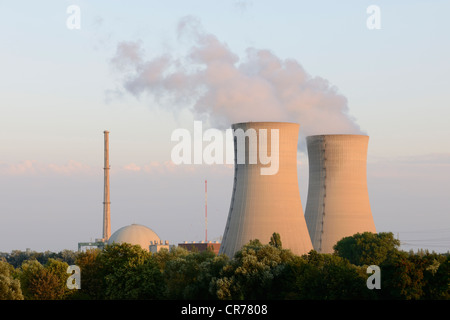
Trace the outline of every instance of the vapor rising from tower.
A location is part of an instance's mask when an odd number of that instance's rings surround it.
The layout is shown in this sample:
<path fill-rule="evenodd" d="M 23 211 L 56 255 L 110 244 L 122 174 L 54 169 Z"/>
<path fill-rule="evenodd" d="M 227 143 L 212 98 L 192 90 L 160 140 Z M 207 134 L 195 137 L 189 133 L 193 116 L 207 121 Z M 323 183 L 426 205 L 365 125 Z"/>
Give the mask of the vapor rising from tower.
<path fill-rule="evenodd" d="M 279 166 L 277 174 L 269 175 L 260 174 L 262 169 L 268 166 L 259 160 L 253 164 L 247 160 L 243 163 L 239 162 L 237 148 L 241 147 L 235 135 L 234 142 L 235 153 L 234 176 L 234 182 L 231 203 L 221 246 L 219 251 L 231 257 L 246 244 L 251 240 L 259 239 L 264 245 L 268 243 L 275 232 L 280 235 L 283 247 L 290 250 L 295 254 L 304 254 L 313 249 L 305 221 L 299 191 L 297 172 L 297 147 L 299 132 L 299 125 L 295 123 L 269 122 L 245 122 L 231 125 L 234 131 L 241 129 L 245 132 L 253 129 L 256 133 L 256 139 L 250 135 L 245 143 L 245 158 L 248 159 L 251 155 L 251 150 L 259 150 L 260 147 L 265 148 L 272 157 L 278 157 Z M 272 147 L 273 135 L 267 134 L 267 146 L 260 144 L 262 129 L 269 133 L 278 130 L 278 145 Z"/>
<path fill-rule="evenodd" d="M 104 131 L 104 190 L 103 213 L 103 240 L 106 241 L 110 238 L 111 234 L 110 206 L 110 189 L 109 172 L 110 168 L 109 163 L 109 131 Z"/>
<path fill-rule="evenodd" d="M 315 250 L 322 253 L 332 253 L 334 244 L 344 237 L 363 232 L 376 232 L 370 206 L 367 184 L 366 163 L 369 137 L 364 135 L 318 135 L 306 137 L 309 163 L 309 179 L 308 194 L 305 212 L 305 217 L 311 239 Z"/>
<path fill-rule="evenodd" d="M 125 91 L 139 98 L 143 95 L 151 97 L 150 107 L 161 106 L 170 111 L 177 117 L 181 110 L 189 110 L 196 119 L 208 122 L 213 128 L 224 129 L 229 128 L 230 124 L 251 121 L 277 121 L 302 123 L 298 133 L 303 140 L 307 135 L 337 133 L 362 134 L 361 130 L 349 112 L 346 97 L 341 94 L 338 89 L 327 80 L 318 76 L 313 76 L 294 58 L 283 59 L 268 49 L 247 48 L 242 56 L 232 51 L 230 47 L 214 35 L 205 31 L 198 19 L 192 16 L 180 18 L 177 29 L 177 39 L 188 45 L 187 50 L 173 51 L 164 51 L 160 54 L 148 55 L 142 42 L 125 41 L 117 44 L 116 52 L 111 61 L 111 65 L 121 76 L 120 91 Z M 306 146 L 301 142 L 302 147 L 306 150 Z"/>

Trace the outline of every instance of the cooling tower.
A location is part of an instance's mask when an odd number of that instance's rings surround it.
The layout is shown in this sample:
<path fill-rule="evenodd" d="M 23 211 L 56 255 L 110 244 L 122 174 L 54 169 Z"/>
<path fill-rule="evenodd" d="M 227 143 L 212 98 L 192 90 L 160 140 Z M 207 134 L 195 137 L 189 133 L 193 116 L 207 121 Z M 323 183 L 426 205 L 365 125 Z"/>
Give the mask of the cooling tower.
<path fill-rule="evenodd" d="M 311 239 L 315 250 L 322 253 L 332 253 L 334 244 L 344 237 L 363 232 L 376 232 L 370 206 L 367 184 L 366 162 L 369 137 L 364 135 L 317 135 L 306 137 L 309 163 L 309 181 L 308 194 L 305 212 L 305 217 Z"/>
<path fill-rule="evenodd" d="M 300 197 L 297 174 L 297 149 L 299 125 L 294 123 L 266 122 L 250 122 L 244 123 L 232 124 L 234 135 L 234 182 L 231 203 L 222 242 L 219 253 L 223 253 L 231 257 L 246 244 L 251 240 L 258 239 L 264 244 L 268 243 L 273 233 L 276 232 L 280 234 L 282 247 L 299 255 L 309 252 L 313 248 L 307 229 Z M 264 154 L 272 157 L 270 165 Z M 242 132 L 246 132 L 247 138 L 242 138 Z"/>

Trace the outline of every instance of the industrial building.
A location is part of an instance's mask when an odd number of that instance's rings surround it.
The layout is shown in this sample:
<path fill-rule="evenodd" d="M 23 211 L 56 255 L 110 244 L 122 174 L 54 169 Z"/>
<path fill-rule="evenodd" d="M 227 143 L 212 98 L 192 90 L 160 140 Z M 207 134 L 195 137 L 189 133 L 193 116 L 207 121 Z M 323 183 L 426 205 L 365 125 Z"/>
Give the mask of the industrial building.
<path fill-rule="evenodd" d="M 306 137 L 309 163 L 309 180 L 307 201 L 304 215 L 298 184 L 297 159 L 299 124 L 284 122 L 246 122 L 233 124 L 234 138 L 234 180 L 230 207 L 221 243 L 207 241 L 207 229 L 205 228 L 205 241 L 180 243 L 179 246 L 191 251 L 211 250 L 217 254 L 225 254 L 231 258 L 239 250 L 251 240 L 259 239 L 263 244 L 268 244 L 274 232 L 280 235 L 283 247 L 298 255 L 306 254 L 313 249 L 321 253 L 331 253 L 335 244 L 344 237 L 363 232 L 376 232 L 369 201 L 366 173 L 366 165 L 369 136 L 343 134 L 310 136 Z M 108 244 L 124 242 L 137 245 L 151 252 L 157 252 L 163 248 L 171 250 L 168 241 L 163 242 L 153 230 L 143 225 L 134 224 L 120 228 L 111 235 L 110 199 L 109 194 L 109 131 L 104 131 L 105 137 L 103 223 L 103 237 L 93 242 L 82 242 L 78 244 L 79 250 L 84 246 L 102 247 Z M 207 225 L 207 183 L 205 179 L 205 226 Z M 244 135 L 236 135 L 237 130 Z"/>
<path fill-rule="evenodd" d="M 308 193 L 305 211 L 305 217 L 311 239 L 315 250 L 321 253 L 332 253 L 334 244 L 344 237 L 363 232 L 376 232 L 374 221 L 372 216 L 368 193 L 367 182 L 366 166 L 369 136 L 364 135 L 318 135 L 306 137 L 309 163 L 309 178 Z"/>
<path fill-rule="evenodd" d="M 215 254 L 219 254 L 221 244 L 217 242 L 208 241 L 208 242 L 203 241 L 197 242 L 192 242 L 188 243 L 187 241 L 183 243 L 179 243 L 178 246 L 192 252 L 202 252 L 208 250 L 209 250 L 215 253 Z"/>
<path fill-rule="evenodd" d="M 133 224 L 120 228 L 111 235 L 110 188 L 110 179 L 109 148 L 109 131 L 104 131 L 104 188 L 103 211 L 103 237 L 93 242 L 82 242 L 78 243 L 78 248 L 79 252 L 83 247 L 92 247 L 103 248 L 106 244 L 121 243 L 128 243 L 134 245 L 138 245 L 144 250 L 152 252 L 157 252 L 163 248 L 170 250 L 169 245 L 167 241 L 163 242 L 153 230 L 145 226 L 138 224 Z"/>
<path fill-rule="evenodd" d="M 297 148 L 299 129 L 299 124 L 279 122 L 245 122 L 231 125 L 234 131 L 241 129 L 245 132 L 253 130 L 256 134 L 256 140 L 249 135 L 245 142 L 245 160 L 243 164 L 238 161 L 238 153 L 243 151 L 238 149 L 239 144 L 236 135 L 234 139 L 234 181 L 231 202 L 228 216 L 219 253 L 223 253 L 231 257 L 246 244 L 251 240 L 257 239 L 266 245 L 275 231 L 280 234 L 283 248 L 289 249 L 295 254 L 306 254 L 313 248 L 306 224 L 300 197 L 297 172 Z M 267 154 L 278 157 L 278 170 L 276 174 L 263 175 L 261 171 L 269 166 L 259 160 L 255 163 L 250 163 L 251 150 L 261 151 L 261 145 L 257 144 L 261 137 L 261 130 L 267 130 L 266 142 Z M 278 132 L 278 143 L 273 149 L 270 132 Z"/>
<path fill-rule="evenodd" d="M 147 227 L 142 225 L 136 224 L 131 224 L 131 225 L 123 227 L 114 232 L 108 240 L 108 244 L 118 243 L 116 244 L 125 243 L 129 243 L 135 245 L 139 245 L 145 250 L 149 251 L 149 247 L 151 243 L 159 243 L 162 241 L 159 237 L 154 231 Z"/>

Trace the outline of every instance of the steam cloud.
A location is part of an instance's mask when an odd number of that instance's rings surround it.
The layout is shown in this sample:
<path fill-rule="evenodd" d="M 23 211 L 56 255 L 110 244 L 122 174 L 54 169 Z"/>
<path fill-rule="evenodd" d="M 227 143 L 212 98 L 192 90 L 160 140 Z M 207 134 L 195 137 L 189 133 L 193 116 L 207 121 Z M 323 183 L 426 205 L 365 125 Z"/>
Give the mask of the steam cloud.
<path fill-rule="evenodd" d="M 187 53 L 176 59 L 167 53 L 146 61 L 144 51 L 140 42 L 123 42 L 118 44 L 116 53 L 111 62 L 123 75 L 123 87 L 129 92 L 137 97 L 143 94 L 149 94 L 161 105 L 172 108 L 175 113 L 187 108 L 199 119 L 209 121 L 214 128 L 228 129 L 232 123 L 251 121 L 281 121 L 296 122 L 300 124 L 300 135 L 342 133 L 361 134 L 361 130 L 349 114 L 346 98 L 337 92 L 336 88 L 330 85 L 327 80 L 309 75 L 298 62 L 292 59 L 282 60 L 269 51 L 247 48 L 244 60 L 240 58 L 214 36 L 203 31 L 200 24 L 195 18 L 187 17 L 180 20 L 178 27 L 178 39 L 188 38 L 192 43 Z"/>

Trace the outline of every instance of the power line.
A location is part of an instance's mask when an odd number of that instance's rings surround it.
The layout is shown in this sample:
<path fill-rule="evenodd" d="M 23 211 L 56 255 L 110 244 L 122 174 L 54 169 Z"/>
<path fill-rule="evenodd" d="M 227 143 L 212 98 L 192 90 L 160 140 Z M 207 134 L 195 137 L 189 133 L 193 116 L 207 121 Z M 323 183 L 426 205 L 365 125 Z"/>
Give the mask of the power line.
<path fill-rule="evenodd" d="M 396 231 L 396 233 L 422 233 L 439 232 L 449 232 L 450 234 L 450 228 L 440 228 L 438 229 L 431 229 L 425 230 L 427 229 L 416 230 L 400 231 Z"/>

